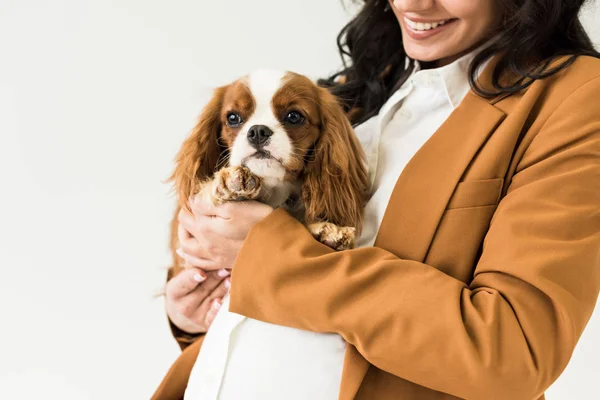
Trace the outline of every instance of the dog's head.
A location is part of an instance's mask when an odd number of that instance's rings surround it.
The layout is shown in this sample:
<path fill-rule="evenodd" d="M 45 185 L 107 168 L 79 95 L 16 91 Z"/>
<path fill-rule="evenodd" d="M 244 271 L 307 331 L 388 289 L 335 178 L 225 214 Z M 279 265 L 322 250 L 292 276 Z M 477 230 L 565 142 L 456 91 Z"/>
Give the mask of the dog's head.
<path fill-rule="evenodd" d="M 215 90 L 213 97 L 202 112 L 198 122 L 191 135 L 184 143 L 176 159 L 176 169 L 172 177 L 182 206 L 196 189 L 197 183 L 210 178 L 216 170 L 227 165 L 231 166 L 242 165 L 248 168 L 257 176 L 283 181 L 302 181 L 302 197 L 305 204 L 307 222 L 327 221 L 340 226 L 353 226 L 360 230 L 367 187 L 367 176 L 363 151 L 341 107 L 336 100 L 326 89 L 318 87 L 307 77 L 289 72 L 260 70 Z"/>

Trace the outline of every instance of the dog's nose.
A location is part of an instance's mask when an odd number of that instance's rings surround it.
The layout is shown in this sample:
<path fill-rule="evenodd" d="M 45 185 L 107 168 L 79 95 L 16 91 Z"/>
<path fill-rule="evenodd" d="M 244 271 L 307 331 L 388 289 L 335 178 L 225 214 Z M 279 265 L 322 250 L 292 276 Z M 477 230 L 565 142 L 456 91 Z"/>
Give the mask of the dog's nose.
<path fill-rule="evenodd" d="M 268 127 L 264 125 L 253 125 L 249 130 L 247 136 L 248 140 L 253 147 L 260 147 L 264 145 L 273 134 L 273 131 Z"/>

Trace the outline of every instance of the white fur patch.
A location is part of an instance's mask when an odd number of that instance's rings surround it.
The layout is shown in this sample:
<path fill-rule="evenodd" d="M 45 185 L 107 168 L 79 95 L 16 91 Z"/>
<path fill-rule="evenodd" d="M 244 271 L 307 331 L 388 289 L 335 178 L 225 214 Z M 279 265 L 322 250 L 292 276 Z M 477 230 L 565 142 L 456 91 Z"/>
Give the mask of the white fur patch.
<path fill-rule="evenodd" d="M 289 162 L 293 149 L 292 144 L 285 129 L 279 121 L 272 108 L 272 100 L 275 94 L 281 87 L 286 71 L 268 70 L 259 70 L 252 73 L 247 77 L 246 82 L 254 98 L 256 107 L 253 115 L 247 120 L 235 139 L 231 149 L 230 165 L 235 166 L 244 164 L 257 176 L 282 179 L 285 174 L 285 168 L 280 164 L 272 160 L 247 158 L 256 152 L 247 139 L 247 133 L 252 126 L 259 125 L 264 125 L 270 128 L 273 132 L 268 145 L 264 147 L 275 158 L 284 163 Z"/>
<path fill-rule="evenodd" d="M 269 178 L 273 178 L 283 180 L 285 176 L 286 172 L 285 168 L 277 161 L 272 159 L 264 159 L 250 158 L 245 162 L 245 166 L 254 174 L 260 177 Z"/>

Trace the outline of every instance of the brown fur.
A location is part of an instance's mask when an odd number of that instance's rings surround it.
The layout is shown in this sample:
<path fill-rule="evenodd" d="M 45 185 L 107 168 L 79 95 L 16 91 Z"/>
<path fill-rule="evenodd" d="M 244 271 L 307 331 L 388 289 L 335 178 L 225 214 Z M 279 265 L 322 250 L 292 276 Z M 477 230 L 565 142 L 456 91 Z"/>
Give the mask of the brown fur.
<path fill-rule="evenodd" d="M 342 227 L 329 223 L 325 222 L 323 223 L 317 223 L 309 224 L 308 228 L 311 233 L 318 241 L 337 251 L 345 250 L 353 248 L 355 245 L 355 239 L 356 229 L 353 227 Z"/>
<path fill-rule="evenodd" d="M 306 222 L 329 222 L 342 227 L 355 227 L 358 234 L 361 230 L 363 211 L 367 195 L 368 179 L 362 148 L 356 137 L 350 124 L 337 101 L 326 89 L 320 89 L 320 106 L 322 126 L 321 134 L 315 146 L 314 155 L 314 160 L 309 160 L 305 168 L 305 176 L 302 194 L 306 207 Z"/>
<path fill-rule="evenodd" d="M 344 246 L 353 246 L 353 240 L 346 235 L 360 232 L 362 225 L 362 214 L 366 199 L 368 181 L 364 154 L 350 124 L 337 101 L 327 90 L 318 87 L 306 77 L 288 72 L 282 86 L 273 97 L 272 108 L 278 118 L 282 118 L 290 107 L 302 112 L 308 122 L 300 126 L 290 126 L 285 128 L 294 146 L 294 153 L 291 161 L 285 165 L 287 180 L 302 179 L 302 198 L 306 210 L 305 221 L 307 225 L 327 221 L 327 234 L 323 235 L 322 225 L 311 227 L 310 231 L 324 243 L 334 237 L 344 236 Z M 243 78 L 229 85 L 216 89 L 213 97 L 202 112 L 198 122 L 188 138 L 183 144 L 176 158 L 176 167 L 171 177 L 178 199 L 178 206 L 171 224 L 171 238 L 170 245 L 174 255 L 174 269 L 182 269 L 181 259 L 174 252 L 179 246 L 177 235 L 177 216 L 181 208 L 189 208 L 188 200 L 191 195 L 197 193 L 202 183 L 212 179 L 221 179 L 214 196 L 227 200 L 236 199 L 236 191 L 229 177 L 229 171 L 215 175 L 227 162 L 228 151 L 240 128 L 230 128 L 225 122 L 228 111 L 235 110 L 245 119 L 253 113 L 255 106 L 254 99 Z M 333 225 L 352 228 L 341 233 L 331 231 Z"/>
<path fill-rule="evenodd" d="M 197 192 L 199 182 L 210 178 L 216 172 L 218 163 L 226 149 L 220 142 L 221 126 L 221 112 L 223 104 L 223 97 L 229 87 L 225 86 L 216 89 L 213 97 L 205 107 L 196 125 L 189 136 L 184 142 L 175 160 L 175 169 L 170 179 L 173 183 L 177 195 L 179 207 L 189 209 L 188 200 L 191 195 Z"/>
<path fill-rule="evenodd" d="M 180 150 L 175 159 L 175 170 L 169 179 L 173 184 L 178 202 L 175 212 L 170 225 L 170 248 L 173 259 L 173 265 L 169 272 L 169 277 L 175 276 L 184 268 L 183 261 L 174 251 L 179 248 L 178 231 L 178 215 L 182 208 L 190 210 L 188 201 L 191 195 L 197 191 L 201 181 L 208 179 L 214 174 L 221 158 L 225 152 L 225 148 L 220 144 L 221 116 L 224 95 L 229 86 L 225 86 L 216 89 L 212 98 L 203 110 L 196 125 L 189 136 L 183 143 Z"/>

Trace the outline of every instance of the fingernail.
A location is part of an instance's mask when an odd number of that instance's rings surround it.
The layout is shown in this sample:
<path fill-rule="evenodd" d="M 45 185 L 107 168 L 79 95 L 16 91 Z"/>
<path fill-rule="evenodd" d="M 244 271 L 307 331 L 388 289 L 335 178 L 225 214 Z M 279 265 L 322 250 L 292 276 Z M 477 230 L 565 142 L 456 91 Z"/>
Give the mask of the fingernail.
<path fill-rule="evenodd" d="M 195 273 L 193 276 L 193 279 L 198 282 L 203 282 L 206 278 L 199 273 Z"/>
<path fill-rule="evenodd" d="M 217 274 L 220 277 L 224 277 L 229 276 L 230 272 L 225 269 L 222 269 L 218 271 Z"/>
<path fill-rule="evenodd" d="M 231 279 L 225 279 L 225 283 L 224 284 L 227 289 L 229 289 L 231 285 L 230 280 Z"/>
<path fill-rule="evenodd" d="M 181 248 L 177 248 L 179 249 L 176 249 L 176 253 L 182 258 L 184 258 L 184 254 Z"/>
<path fill-rule="evenodd" d="M 219 300 L 215 300 L 212 305 L 212 307 L 213 309 L 218 310 L 220 309 L 221 305 L 218 301 Z"/>

